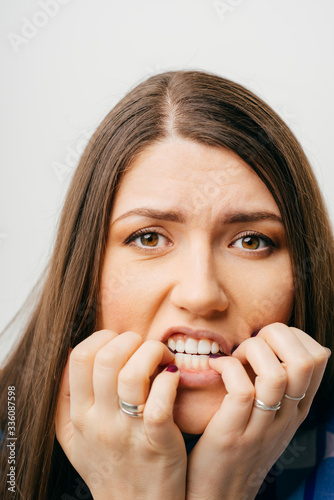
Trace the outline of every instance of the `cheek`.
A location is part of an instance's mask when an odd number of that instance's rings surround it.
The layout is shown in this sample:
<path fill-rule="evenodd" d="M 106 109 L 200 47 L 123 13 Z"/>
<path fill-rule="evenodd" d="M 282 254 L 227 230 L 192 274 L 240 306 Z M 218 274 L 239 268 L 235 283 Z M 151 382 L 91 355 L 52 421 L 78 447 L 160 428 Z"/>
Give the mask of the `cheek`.
<path fill-rule="evenodd" d="M 294 296 L 292 291 L 278 286 L 262 296 L 260 294 L 253 303 L 251 315 L 253 323 L 263 325 L 277 322 L 288 323 L 290 317 L 292 312 L 294 300 Z"/>
<path fill-rule="evenodd" d="M 157 298 L 157 287 L 147 274 L 139 271 L 135 273 L 129 266 L 125 267 L 119 266 L 117 270 L 108 266 L 104 266 L 101 279 L 99 329 L 106 328 L 121 333 L 130 330 L 140 333 L 145 333 L 148 325 L 154 315 Z"/>
<path fill-rule="evenodd" d="M 126 318 L 126 314 L 129 309 L 129 306 L 125 299 L 124 288 L 112 288 L 112 286 L 106 285 L 102 285 L 100 295 L 100 306 L 99 329 L 108 329 L 116 332 L 121 333 L 127 330 L 126 326 L 124 323 L 124 318 Z"/>
<path fill-rule="evenodd" d="M 284 260 L 277 266 L 271 266 L 266 269 L 262 268 L 261 272 L 247 273 L 243 273 L 239 274 L 240 282 L 244 284 L 235 288 L 234 300 L 238 307 L 238 309 L 241 313 L 237 320 L 236 331 L 238 335 L 243 336 L 246 326 L 251 327 L 254 331 L 264 326 L 275 322 L 288 323 L 293 309 L 294 301 L 294 290 L 292 270 L 290 264 L 290 260 Z"/>

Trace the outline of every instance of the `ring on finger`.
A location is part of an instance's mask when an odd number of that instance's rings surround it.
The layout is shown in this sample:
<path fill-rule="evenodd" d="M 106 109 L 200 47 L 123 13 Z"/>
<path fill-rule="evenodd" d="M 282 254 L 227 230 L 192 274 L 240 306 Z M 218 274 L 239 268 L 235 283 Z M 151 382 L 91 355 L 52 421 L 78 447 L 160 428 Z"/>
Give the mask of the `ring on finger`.
<path fill-rule="evenodd" d="M 137 418 L 142 418 L 145 405 L 146 404 L 137 405 L 131 404 L 119 399 L 119 405 L 121 410 L 126 414 L 132 417 Z"/>
<path fill-rule="evenodd" d="M 293 397 L 286 394 L 284 394 L 284 397 L 290 400 L 296 401 L 300 401 L 301 400 L 305 397 L 306 393 L 305 393 L 300 397 Z"/>
<path fill-rule="evenodd" d="M 255 398 L 253 404 L 253 406 L 264 411 L 276 411 L 280 409 L 281 405 L 281 401 L 274 405 L 268 405 L 264 403 L 258 399 Z"/>

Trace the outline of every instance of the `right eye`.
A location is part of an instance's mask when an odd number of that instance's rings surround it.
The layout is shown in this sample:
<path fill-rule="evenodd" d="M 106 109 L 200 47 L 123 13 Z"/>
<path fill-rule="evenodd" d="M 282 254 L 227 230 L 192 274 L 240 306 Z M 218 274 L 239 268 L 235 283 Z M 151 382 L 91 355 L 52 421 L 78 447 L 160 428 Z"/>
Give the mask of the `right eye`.
<path fill-rule="evenodd" d="M 165 243 L 168 241 L 167 237 L 158 232 L 147 229 L 141 229 L 132 234 L 125 242 L 125 244 L 131 246 L 135 246 L 141 249 L 150 249 L 159 248 L 171 245 Z"/>

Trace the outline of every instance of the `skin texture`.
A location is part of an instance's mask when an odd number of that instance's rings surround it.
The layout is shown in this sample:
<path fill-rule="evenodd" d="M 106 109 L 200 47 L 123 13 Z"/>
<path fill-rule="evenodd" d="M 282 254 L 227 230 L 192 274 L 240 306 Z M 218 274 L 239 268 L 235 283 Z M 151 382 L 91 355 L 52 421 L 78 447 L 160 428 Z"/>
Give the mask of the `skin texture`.
<path fill-rule="evenodd" d="M 288 325 L 294 303 L 293 276 L 285 232 L 277 205 L 267 188 L 246 163 L 231 151 L 206 146 L 174 137 L 152 146 L 139 155 L 121 181 L 112 212 L 109 236 L 102 269 L 99 329 L 72 350 L 63 375 L 56 414 L 56 435 L 67 456 L 89 487 L 95 499 L 156 498 L 197 500 L 234 499 L 250 500 L 254 498 L 267 472 L 283 451 L 307 414 L 324 372 L 329 353 L 306 333 Z M 166 347 L 167 329 L 176 326 L 208 331 L 221 344 L 226 355 L 209 361 L 213 378 L 201 384 L 192 371 L 184 383 L 184 370 L 166 371 L 166 365 L 174 363 L 174 354 Z M 146 403 L 142 418 L 132 418 L 119 410 L 118 399 L 134 404 Z M 187 459 L 181 431 L 192 434 L 203 434 Z M 270 406 L 282 401 L 280 411 L 264 411 L 253 406 L 255 397 Z M 144 208 L 161 211 L 153 216 L 127 212 Z M 306 395 L 300 402 L 284 398 L 285 393 L 295 397 Z M 143 229 L 151 234 L 133 236 L 134 232 Z M 172 212 L 167 220 L 161 218 L 161 212 Z M 254 213 L 263 215 L 254 221 Z"/>

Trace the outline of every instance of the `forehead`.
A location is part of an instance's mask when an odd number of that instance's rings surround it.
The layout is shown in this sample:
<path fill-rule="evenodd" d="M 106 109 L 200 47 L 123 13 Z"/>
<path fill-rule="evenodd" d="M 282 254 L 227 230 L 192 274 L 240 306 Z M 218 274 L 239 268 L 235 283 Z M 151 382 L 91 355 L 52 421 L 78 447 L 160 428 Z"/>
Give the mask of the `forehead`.
<path fill-rule="evenodd" d="M 233 152 L 227 149 L 208 146 L 195 142 L 178 138 L 166 140 L 148 147 L 133 162 L 121 181 L 114 205 L 112 219 L 117 218 L 123 212 L 143 205 L 162 208 L 179 207 L 191 210 L 208 208 L 212 211 L 221 210 L 233 204 L 233 208 L 261 209 L 265 208 L 274 211 L 279 215 L 279 211 L 274 199 L 265 185 L 249 165 Z"/>

